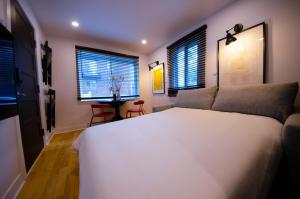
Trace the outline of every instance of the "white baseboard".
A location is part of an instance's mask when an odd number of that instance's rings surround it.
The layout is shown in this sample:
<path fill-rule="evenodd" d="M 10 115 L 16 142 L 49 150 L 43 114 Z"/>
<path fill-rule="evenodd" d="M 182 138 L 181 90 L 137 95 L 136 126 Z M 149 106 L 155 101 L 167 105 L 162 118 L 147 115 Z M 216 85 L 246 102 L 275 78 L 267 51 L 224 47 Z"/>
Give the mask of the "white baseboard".
<path fill-rule="evenodd" d="M 16 177 L 8 188 L 7 190 L 2 197 L 2 199 L 15 199 L 23 186 L 25 182 L 25 180 L 23 178 L 21 173 L 17 176 Z"/>
<path fill-rule="evenodd" d="M 13 199 L 17 199 L 18 196 L 25 183 L 25 180 L 23 180 L 20 185 L 16 192 L 15 191 L 15 196 L 14 194 Z"/>

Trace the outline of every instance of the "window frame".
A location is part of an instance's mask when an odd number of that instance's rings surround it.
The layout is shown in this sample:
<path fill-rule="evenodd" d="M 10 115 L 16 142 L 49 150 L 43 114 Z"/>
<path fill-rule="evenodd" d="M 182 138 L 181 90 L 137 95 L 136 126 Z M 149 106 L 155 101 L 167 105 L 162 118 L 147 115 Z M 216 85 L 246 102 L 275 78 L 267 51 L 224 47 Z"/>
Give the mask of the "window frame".
<path fill-rule="evenodd" d="M 201 88 L 205 88 L 205 79 L 206 73 L 205 75 L 206 62 L 205 64 L 206 56 L 206 43 L 207 35 L 206 33 L 207 25 L 204 25 L 199 28 L 176 41 L 167 47 L 168 66 L 169 86 L 169 96 L 174 96 L 174 92 L 177 92 L 177 90 L 185 90 Z M 189 81 L 191 78 L 189 71 L 189 49 L 193 47 L 193 46 L 197 46 L 197 64 L 196 68 L 197 84 L 195 85 L 189 85 Z M 178 58 L 178 54 L 184 51 L 184 60 L 183 58 L 184 66 L 184 87 L 179 86 Z M 179 49 L 183 48 L 183 50 Z"/>
<path fill-rule="evenodd" d="M 110 56 L 114 56 L 123 58 L 136 59 L 137 61 L 137 69 L 136 67 L 137 78 L 138 79 L 133 82 L 136 82 L 137 95 L 123 96 L 120 97 L 123 99 L 135 99 L 140 97 L 139 92 L 140 92 L 139 87 L 139 57 L 137 56 L 129 55 L 121 53 L 110 51 L 99 49 L 92 48 L 78 45 L 75 45 L 76 69 L 77 92 L 77 100 L 82 101 L 111 101 L 113 100 L 113 96 L 101 97 L 81 97 L 81 93 L 80 92 L 81 88 L 80 81 L 79 72 L 78 59 L 77 50 L 80 50 L 89 52 L 93 53 L 104 54 Z M 87 76 L 88 79 L 92 79 L 95 78 L 96 80 L 96 77 L 91 76 Z"/>

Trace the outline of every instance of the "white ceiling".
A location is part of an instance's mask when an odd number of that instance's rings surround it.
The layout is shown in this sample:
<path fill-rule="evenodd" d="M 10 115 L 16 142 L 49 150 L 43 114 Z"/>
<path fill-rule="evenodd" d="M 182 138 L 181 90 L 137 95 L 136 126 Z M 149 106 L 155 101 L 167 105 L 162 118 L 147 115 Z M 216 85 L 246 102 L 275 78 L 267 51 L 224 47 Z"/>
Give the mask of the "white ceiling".
<path fill-rule="evenodd" d="M 61 36 L 73 38 L 83 37 L 100 41 L 113 46 L 145 54 L 149 53 L 198 23 L 204 18 L 220 9 L 235 0 L 28 0 L 42 28 L 46 35 Z M 80 24 L 79 28 L 75 29 L 70 26 L 71 20 L 78 20 Z M 141 44 L 141 39 L 146 39 L 148 43 L 146 46 Z"/>

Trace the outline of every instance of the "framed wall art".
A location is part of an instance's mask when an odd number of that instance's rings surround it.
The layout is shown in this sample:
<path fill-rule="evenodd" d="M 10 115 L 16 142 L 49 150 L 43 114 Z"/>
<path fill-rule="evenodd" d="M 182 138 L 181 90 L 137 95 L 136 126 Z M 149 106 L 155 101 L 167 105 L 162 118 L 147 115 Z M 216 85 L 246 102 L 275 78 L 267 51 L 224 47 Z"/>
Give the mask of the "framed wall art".
<path fill-rule="evenodd" d="M 165 92 L 165 87 L 164 70 L 164 63 L 162 63 L 156 66 L 152 69 L 152 88 L 153 94 L 164 94 Z"/>
<path fill-rule="evenodd" d="M 225 86 L 244 85 L 260 84 L 265 83 L 266 52 L 266 23 L 261 23 L 235 34 L 229 34 L 230 37 L 228 42 L 228 36 L 219 40 L 218 41 L 218 83 L 217 81 L 219 87 Z"/>

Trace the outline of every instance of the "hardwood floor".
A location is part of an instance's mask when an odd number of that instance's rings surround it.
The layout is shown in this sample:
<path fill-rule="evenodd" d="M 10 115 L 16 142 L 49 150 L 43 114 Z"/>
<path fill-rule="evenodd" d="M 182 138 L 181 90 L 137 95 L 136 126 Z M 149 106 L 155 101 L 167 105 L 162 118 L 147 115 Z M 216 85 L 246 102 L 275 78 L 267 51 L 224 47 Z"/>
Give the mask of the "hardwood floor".
<path fill-rule="evenodd" d="M 74 140 L 80 135 L 81 131 L 74 131 L 74 132 L 59 134 L 54 135 L 49 145 L 45 149 L 40 156 L 38 160 L 32 169 L 31 173 L 28 175 L 25 183 L 17 198 L 22 199 L 77 199 L 79 192 L 79 171 L 78 154 L 73 150 L 71 146 Z"/>

